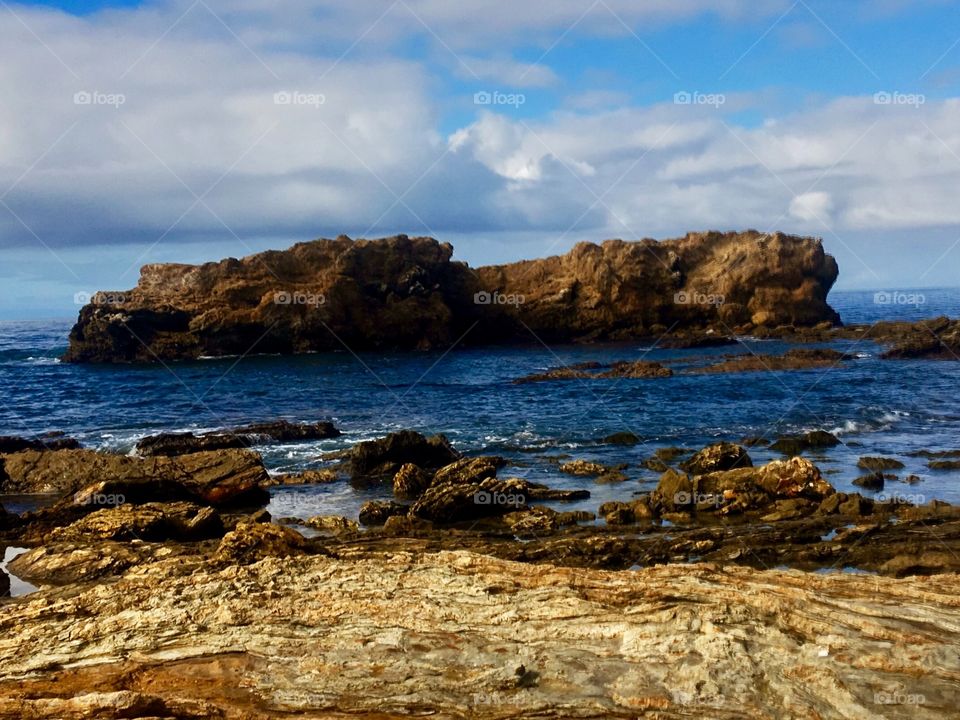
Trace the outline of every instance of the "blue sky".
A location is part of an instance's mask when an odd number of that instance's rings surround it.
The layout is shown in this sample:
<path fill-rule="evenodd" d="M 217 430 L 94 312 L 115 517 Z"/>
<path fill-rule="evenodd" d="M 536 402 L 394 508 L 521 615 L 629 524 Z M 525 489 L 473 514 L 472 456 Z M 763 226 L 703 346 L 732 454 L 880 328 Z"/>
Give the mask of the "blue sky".
<path fill-rule="evenodd" d="M 333 0 L 172 0 L 165 2 L 42 2 L 0 4 L 0 41 L 5 49 L 0 132 L 0 318 L 71 316 L 76 293 L 132 287 L 142 263 L 214 261 L 320 236 L 431 235 L 454 243 L 458 257 L 478 265 L 562 252 L 581 240 L 664 238 L 709 228 L 777 230 L 819 236 L 842 265 L 839 287 L 885 289 L 954 285 L 960 261 L 960 205 L 954 200 L 960 176 L 960 10 L 946 0 L 749 0 L 557 0 L 550 2 L 407 0 L 344 3 Z"/>

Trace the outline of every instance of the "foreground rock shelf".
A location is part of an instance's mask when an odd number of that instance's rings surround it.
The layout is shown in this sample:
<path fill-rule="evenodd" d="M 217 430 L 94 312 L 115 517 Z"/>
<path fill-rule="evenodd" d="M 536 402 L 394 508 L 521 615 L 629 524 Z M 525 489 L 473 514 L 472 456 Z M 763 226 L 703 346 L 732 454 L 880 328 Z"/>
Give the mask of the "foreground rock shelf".
<path fill-rule="evenodd" d="M 697 564 L 618 573 L 513 563 L 465 552 L 426 554 L 395 552 L 349 561 L 320 557 L 268 558 L 251 565 L 225 567 L 175 558 L 138 567 L 114 583 L 77 590 L 44 591 L 0 609 L 0 718 L 170 718 L 393 717 L 409 714 L 454 717 L 943 718 L 960 702 L 960 578 L 954 574 L 906 580 L 839 574 L 822 575 Z"/>

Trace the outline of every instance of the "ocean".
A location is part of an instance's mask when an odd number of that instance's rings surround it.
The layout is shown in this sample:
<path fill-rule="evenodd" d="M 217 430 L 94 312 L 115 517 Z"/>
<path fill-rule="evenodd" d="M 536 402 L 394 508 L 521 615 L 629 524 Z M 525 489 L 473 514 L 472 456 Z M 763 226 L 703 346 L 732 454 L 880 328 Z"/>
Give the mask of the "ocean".
<path fill-rule="evenodd" d="M 465 453 L 504 455 L 510 463 L 500 477 L 521 476 L 559 488 L 587 488 L 593 497 L 564 508 L 594 510 L 607 499 L 625 499 L 655 487 L 659 474 L 641 467 L 655 449 L 672 445 L 696 449 L 712 442 L 824 429 L 841 437 L 842 445 L 810 456 L 839 490 L 853 491 L 857 458 L 866 455 L 896 456 L 908 465 L 898 475 L 920 475 L 919 484 L 889 483 L 883 493 L 922 503 L 934 498 L 960 503 L 960 472 L 930 471 L 922 458 L 909 457 L 910 451 L 960 449 L 960 362 L 882 361 L 873 342 L 839 341 L 829 344 L 858 358 L 832 370 L 684 376 L 682 370 L 727 353 L 779 353 L 791 347 L 782 342 L 742 338 L 739 346 L 669 351 L 636 342 L 548 347 L 533 339 L 525 346 L 418 353 L 336 353 L 286 357 L 256 356 L 137 366 L 72 365 L 59 363 L 73 319 L 53 321 L 0 323 L 0 435 L 27 435 L 60 430 L 90 447 L 129 453 L 138 439 L 162 431 L 202 431 L 279 418 L 295 421 L 333 420 L 344 433 L 341 438 L 300 444 L 258 447 L 271 473 L 329 466 L 323 455 L 402 428 L 445 434 Z M 389 487 L 360 488 L 345 482 L 321 486 L 274 487 L 270 510 L 276 517 L 342 514 L 353 517 L 365 499 L 390 497 Z M 911 291 L 923 296 L 923 304 L 878 304 L 873 292 L 833 292 L 829 299 L 847 323 L 960 315 L 960 289 Z M 566 381 L 514 385 L 513 379 L 557 365 L 588 361 L 641 360 L 669 361 L 677 374 L 670 379 Z M 627 482 L 605 485 L 560 473 L 556 465 L 568 457 L 627 465 Z M 632 432 L 643 441 L 627 448 L 597 442 L 615 432 Z M 750 449 L 755 464 L 781 457 L 767 448 Z M 30 498 L 3 498 L 3 504 L 13 511 L 30 505 Z"/>

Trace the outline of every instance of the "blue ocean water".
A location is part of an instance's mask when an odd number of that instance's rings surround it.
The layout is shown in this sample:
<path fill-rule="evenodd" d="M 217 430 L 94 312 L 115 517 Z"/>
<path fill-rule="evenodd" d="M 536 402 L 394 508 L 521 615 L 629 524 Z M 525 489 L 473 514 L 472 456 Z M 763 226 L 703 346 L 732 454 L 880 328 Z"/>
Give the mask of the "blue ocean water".
<path fill-rule="evenodd" d="M 923 460 L 906 454 L 919 449 L 960 449 L 960 362 L 880 361 L 873 342 L 837 341 L 831 346 L 857 354 L 859 359 L 828 371 L 768 372 L 721 375 L 679 375 L 663 380 L 605 380 L 512 384 L 517 377 L 566 363 L 640 359 L 670 361 L 677 372 L 710 356 L 737 352 L 778 353 L 788 348 L 784 343 L 743 338 L 740 345 L 706 350 L 663 350 L 636 343 L 547 347 L 532 337 L 529 346 L 409 354 L 339 353 L 286 357 L 256 356 L 141 366 L 67 365 L 59 362 L 72 320 L 0 323 L 0 434 L 28 435 L 61 430 L 91 447 L 128 452 L 140 437 L 162 431 L 208 430 L 275 418 L 303 421 L 331 419 L 345 432 L 341 439 L 259 448 L 272 472 L 324 467 L 323 454 L 402 428 L 445 433 L 463 452 L 507 455 L 511 464 L 501 475 L 520 475 L 557 487 L 590 489 L 591 499 L 568 507 L 594 510 L 606 499 L 623 499 L 656 486 L 657 474 L 640 466 L 656 448 L 675 445 L 696 449 L 715 441 L 823 429 L 836 433 L 844 443 L 813 458 L 838 488 L 850 491 L 860 455 L 893 455 L 908 463 L 900 475 L 919 474 L 919 484 L 888 483 L 885 492 L 922 502 L 936 497 L 960 503 L 960 473 L 928 470 Z M 873 292 L 834 292 L 829 299 L 847 323 L 960 314 L 960 290 L 922 290 L 924 303 L 876 304 Z M 365 499 L 390 495 L 385 488 L 354 488 L 347 482 L 320 487 L 275 488 L 271 511 L 276 515 L 307 516 L 324 513 L 353 515 Z M 629 465 L 627 482 L 607 486 L 558 472 L 559 455 Z M 621 431 L 635 433 L 643 442 L 631 447 L 603 445 L 597 439 Z M 750 452 L 757 464 L 780 456 L 757 447 Z"/>

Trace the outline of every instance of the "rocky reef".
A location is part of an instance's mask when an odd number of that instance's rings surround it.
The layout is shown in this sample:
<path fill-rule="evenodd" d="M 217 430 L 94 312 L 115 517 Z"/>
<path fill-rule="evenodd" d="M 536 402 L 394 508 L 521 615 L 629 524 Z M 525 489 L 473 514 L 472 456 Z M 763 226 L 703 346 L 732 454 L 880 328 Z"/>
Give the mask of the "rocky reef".
<path fill-rule="evenodd" d="M 761 329 L 831 327 L 840 321 L 825 299 L 838 274 L 837 264 L 816 239 L 751 231 L 740 233 L 705 232 L 667 241 L 580 243 L 565 255 L 476 269 L 452 260 L 453 246 L 430 238 L 399 236 L 377 240 L 318 240 L 275 251 L 201 265 L 159 264 L 143 266 L 138 287 L 125 292 L 98 292 L 81 311 L 65 359 L 74 362 L 138 362 L 253 353 L 299 353 L 344 349 L 424 349 L 463 344 L 483 344 L 541 340 L 559 342 L 674 336 L 684 346 L 718 342 L 727 334 Z"/>

